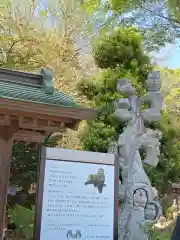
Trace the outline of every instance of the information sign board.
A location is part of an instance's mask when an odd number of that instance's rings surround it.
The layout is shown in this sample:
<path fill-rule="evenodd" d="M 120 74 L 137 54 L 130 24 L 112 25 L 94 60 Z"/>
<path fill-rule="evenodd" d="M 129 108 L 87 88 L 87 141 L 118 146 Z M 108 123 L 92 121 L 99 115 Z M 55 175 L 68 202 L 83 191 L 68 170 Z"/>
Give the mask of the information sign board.
<path fill-rule="evenodd" d="M 56 239 L 65 240 L 69 239 L 92 240 L 117 240 L 118 202 L 118 185 L 119 181 L 118 172 L 118 165 L 116 157 L 112 154 L 108 154 L 92 152 L 70 150 L 54 148 L 44 148 L 41 155 L 41 163 L 38 189 L 36 215 L 35 234 L 35 240 L 45 240 Z"/>

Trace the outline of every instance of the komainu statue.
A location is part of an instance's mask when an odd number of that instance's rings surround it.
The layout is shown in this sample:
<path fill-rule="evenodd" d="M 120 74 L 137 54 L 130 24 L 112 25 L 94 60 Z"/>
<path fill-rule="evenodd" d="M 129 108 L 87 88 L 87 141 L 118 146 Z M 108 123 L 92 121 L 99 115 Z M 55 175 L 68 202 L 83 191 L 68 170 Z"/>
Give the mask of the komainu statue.
<path fill-rule="evenodd" d="M 150 73 L 146 82 L 147 86 L 147 92 L 144 96 L 139 97 L 135 94 L 135 90 L 128 79 L 120 79 L 117 83 L 117 91 L 126 95 L 128 98 L 121 99 L 116 102 L 115 116 L 121 121 L 127 122 L 126 126 L 123 131 L 119 136 L 117 142 L 111 143 L 108 152 L 114 153 L 119 155 L 119 165 L 121 169 L 121 180 L 119 184 L 119 199 L 120 203 L 119 212 L 118 240 L 148 240 L 149 238 L 148 234 L 145 230 L 153 225 L 158 220 L 162 213 L 161 207 L 154 195 L 154 191 L 142 165 L 142 161 L 139 150 L 143 148 L 145 152 L 145 156 L 144 163 L 148 164 L 154 167 L 158 164 L 160 152 L 159 149 L 160 143 L 159 141 L 162 137 L 161 132 L 146 128 L 144 124 L 145 121 L 150 122 L 159 120 L 161 116 L 160 112 L 163 99 L 160 90 L 161 85 L 159 71 Z M 145 109 L 141 108 L 147 103 L 149 108 Z"/>

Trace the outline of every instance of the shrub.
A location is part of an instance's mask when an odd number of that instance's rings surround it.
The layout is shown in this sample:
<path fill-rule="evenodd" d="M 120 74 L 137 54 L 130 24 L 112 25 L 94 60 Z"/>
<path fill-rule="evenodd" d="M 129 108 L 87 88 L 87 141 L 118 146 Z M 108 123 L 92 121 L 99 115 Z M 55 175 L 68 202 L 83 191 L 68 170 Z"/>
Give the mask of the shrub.
<path fill-rule="evenodd" d="M 20 206 L 16 206 L 14 209 L 10 209 L 9 212 L 9 214 L 12 218 L 17 227 L 17 234 L 24 238 L 29 240 L 33 238 L 33 234 L 34 220 L 34 210 L 31 210 Z"/>

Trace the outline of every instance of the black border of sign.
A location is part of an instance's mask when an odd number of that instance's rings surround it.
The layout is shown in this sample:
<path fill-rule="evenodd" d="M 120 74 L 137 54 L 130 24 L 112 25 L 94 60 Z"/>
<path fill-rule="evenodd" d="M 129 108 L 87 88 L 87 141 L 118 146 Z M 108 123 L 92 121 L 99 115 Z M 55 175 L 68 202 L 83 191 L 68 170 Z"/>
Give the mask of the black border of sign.
<path fill-rule="evenodd" d="M 42 147 L 42 149 L 40 153 L 40 160 L 38 185 L 38 189 L 36 199 L 36 207 L 35 216 L 34 235 L 34 240 L 40 240 L 41 221 L 42 209 L 43 198 L 44 184 L 45 171 L 46 157 L 46 148 L 44 147 Z M 112 239 L 117 240 L 118 238 L 118 195 L 119 175 L 119 165 L 118 156 L 115 156 L 114 163 L 114 172 L 115 170 L 114 178 L 115 176 L 114 183 L 114 238 Z M 62 161 L 57 159 L 56 161 Z M 89 162 L 83 162 L 86 163 L 91 163 Z M 108 164 L 104 164 L 105 165 L 110 165 Z M 67 160 L 65 161 L 69 161 L 71 160 Z M 94 163 L 94 164 L 98 164 L 98 163 Z M 100 164 L 102 164 L 103 163 L 99 163 Z M 56 159 L 51 159 L 54 160 Z M 81 162 L 83 161 L 78 161 Z"/>

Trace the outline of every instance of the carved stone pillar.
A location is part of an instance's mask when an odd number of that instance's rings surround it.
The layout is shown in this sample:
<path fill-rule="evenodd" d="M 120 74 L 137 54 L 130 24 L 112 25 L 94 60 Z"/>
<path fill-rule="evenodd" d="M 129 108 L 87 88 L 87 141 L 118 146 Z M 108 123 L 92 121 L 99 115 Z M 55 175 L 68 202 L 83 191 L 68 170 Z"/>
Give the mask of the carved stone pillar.
<path fill-rule="evenodd" d="M 117 91 L 126 95 L 127 98 L 117 100 L 116 105 L 115 115 L 118 120 L 127 122 L 126 126 L 118 137 L 117 143 L 112 143 L 109 148 L 109 152 L 119 155 L 119 164 L 122 170 L 121 174 L 122 180 L 119 186 L 119 200 L 121 201 L 119 211 L 119 217 L 118 240 L 148 240 L 150 235 L 145 231 L 147 227 L 150 227 L 157 222 L 162 213 L 162 209 L 154 193 L 149 179 L 144 170 L 140 153 L 140 149 L 143 148 L 146 155 L 143 162 L 151 166 L 156 167 L 158 163 L 160 153 L 159 148 L 162 135 L 158 130 L 147 129 L 144 123 L 145 121 L 152 122 L 159 120 L 161 115 L 161 106 L 163 100 L 160 91 L 161 84 L 159 74 L 158 72 L 153 72 L 148 75 L 147 86 L 147 92 L 142 97 L 138 97 L 135 93 L 136 92 L 131 83 L 128 79 L 120 79 L 117 83 Z M 148 102 L 148 108 L 144 109 L 144 108 Z"/>
<path fill-rule="evenodd" d="M 6 206 L 7 200 L 7 193 L 9 180 L 9 176 L 11 164 L 12 150 L 12 146 L 13 142 L 12 138 L 7 139 L 5 140 L 1 135 L 0 137 L 0 240 L 3 240 L 3 236 L 5 225 Z"/>

